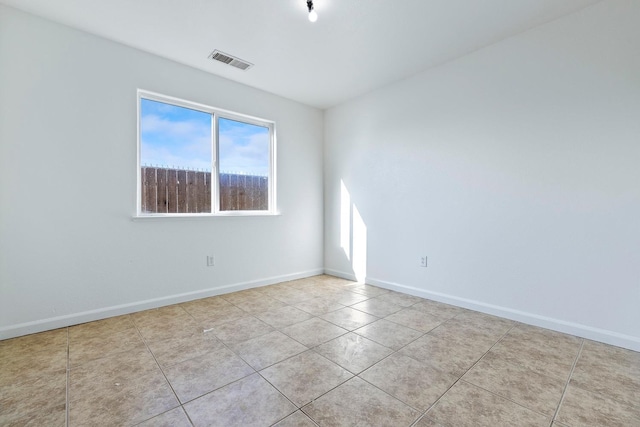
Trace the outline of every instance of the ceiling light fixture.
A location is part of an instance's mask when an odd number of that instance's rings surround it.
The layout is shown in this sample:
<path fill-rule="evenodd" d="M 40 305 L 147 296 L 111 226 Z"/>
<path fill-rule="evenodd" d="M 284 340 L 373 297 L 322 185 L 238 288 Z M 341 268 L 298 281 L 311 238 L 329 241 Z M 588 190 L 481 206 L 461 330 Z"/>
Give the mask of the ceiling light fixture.
<path fill-rule="evenodd" d="M 308 18 L 310 22 L 316 22 L 318 18 L 318 16 L 315 10 L 314 9 L 313 1 L 312 0 L 308 0 L 310 1 L 307 1 L 307 5 L 309 13 Z"/>

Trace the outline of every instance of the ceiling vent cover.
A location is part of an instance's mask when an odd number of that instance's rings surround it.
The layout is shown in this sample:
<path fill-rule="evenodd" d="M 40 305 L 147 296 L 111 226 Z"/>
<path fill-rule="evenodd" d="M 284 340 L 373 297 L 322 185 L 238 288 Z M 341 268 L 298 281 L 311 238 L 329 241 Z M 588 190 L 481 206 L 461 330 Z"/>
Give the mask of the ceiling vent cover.
<path fill-rule="evenodd" d="M 209 56 L 210 59 L 215 60 L 242 70 L 246 70 L 253 66 L 253 64 L 230 55 L 217 50 L 214 50 Z"/>

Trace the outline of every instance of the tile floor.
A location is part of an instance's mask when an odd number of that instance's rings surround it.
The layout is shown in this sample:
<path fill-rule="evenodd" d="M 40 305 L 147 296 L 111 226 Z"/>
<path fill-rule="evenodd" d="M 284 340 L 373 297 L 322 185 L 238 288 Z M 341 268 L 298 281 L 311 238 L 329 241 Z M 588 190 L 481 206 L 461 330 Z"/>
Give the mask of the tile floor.
<path fill-rule="evenodd" d="M 325 275 L 195 301 L 0 342 L 0 426 L 272 426 L 556 426 L 640 426 L 640 353 L 627 350 L 395 292 Z"/>

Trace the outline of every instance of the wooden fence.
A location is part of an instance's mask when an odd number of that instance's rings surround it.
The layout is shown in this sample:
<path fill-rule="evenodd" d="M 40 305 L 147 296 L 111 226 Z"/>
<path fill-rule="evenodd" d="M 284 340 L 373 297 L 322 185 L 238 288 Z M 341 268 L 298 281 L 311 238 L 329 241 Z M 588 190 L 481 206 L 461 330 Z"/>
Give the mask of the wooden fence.
<path fill-rule="evenodd" d="M 141 170 L 141 212 L 146 213 L 202 213 L 211 212 L 212 189 L 211 172 L 143 166 Z M 268 177 L 222 173 L 219 178 L 220 187 L 218 192 L 220 199 L 220 211 L 247 210 L 268 210 Z"/>

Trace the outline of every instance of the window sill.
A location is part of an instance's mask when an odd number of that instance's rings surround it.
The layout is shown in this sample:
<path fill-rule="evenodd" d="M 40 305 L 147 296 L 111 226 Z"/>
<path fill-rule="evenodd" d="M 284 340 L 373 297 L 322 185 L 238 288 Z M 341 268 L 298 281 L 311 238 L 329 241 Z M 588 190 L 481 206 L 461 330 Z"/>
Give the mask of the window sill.
<path fill-rule="evenodd" d="M 210 218 L 233 217 L 237 218 L 240 217 L 260 217 L 281 216 L 281 212 L 269 212 L 248 211 L 244 212 L 228 212 L 212 214 L 154 214 L 136 215 L 132 217 L 133 221 L 143 220 L 172 219 L 199 219 Z"/>

